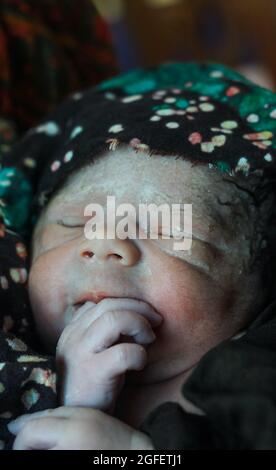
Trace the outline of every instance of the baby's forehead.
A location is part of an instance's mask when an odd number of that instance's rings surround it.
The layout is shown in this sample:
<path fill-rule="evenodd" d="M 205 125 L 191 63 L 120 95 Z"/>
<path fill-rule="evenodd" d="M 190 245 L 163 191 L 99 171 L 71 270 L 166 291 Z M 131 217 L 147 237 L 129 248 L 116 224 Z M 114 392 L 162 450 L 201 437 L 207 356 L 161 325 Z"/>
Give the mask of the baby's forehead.
<path fill-rule="evenodd" d="M 109 195 L 115 196 L 122 202 L 137 203 L 141 202 L 152 203 L 194 203 L 205 202 L 209 204 L 219 196 L 235 200 L 239 194 L 236 187 L 226 182 L 218 171 L 213 171 L 206 165 L 196 165 L 188 159 L 181 158 L 169 155 L 152 155 L 142 152 L 136 152 L 132 149 L 126 148 L 103 155 L 92 163 L 78 170 L 71 174 L 64 186 L 56 193 L 55 202 L 64 201 L 80 202 L 90 197 L 94 199 L 102 199 Z"/>
<path fill-rule="evenodd" d="M 108 205 L 108 196 L 114 196 L 116 211 L 120 204 L 131 204 L 135 209 L 135 213 L 139 214 L 140 204 L 155 204 L 159 210 L 160 206 L 166 204 L 173 210 L 172 204 L 180 204 L 183 209 L 183 204 L 192 204 L 192 214 L 193 226 L 208 232 L 210 237 L 225 236 L 230 238 L 240 231 L 245 232 L 250 229 L 248 221 L 251 215 L 249 192 L 244 191 L 228 176 L 224 175 L 215 169 L 211 169 L 206 165 L 194 165 L 187 159 L 178 158 L 168 155 L 151 155 L 133 152 L 129 154 L 128 150 L 106 154 L 91 164 L 74 172 L 60 190 L 49 202 L 42 214 L 35 229 L 39 230 L 52 221 L 64 216 L 79 218 L 84 217 L 84 208 L 91 203 L 96 203 L 105 209 Z"/>
<path fill-rule="evenodd" d="M 227 175 L 223 174 L 207 165 L 193 165 L 189 160 L 162 155 L 132 154 L 122 153 L 106 155 L 87 166 L 74 172 L 60 190 L 48 203 L 37 222 L 33 235 L 33 245 L 47 228 L 55 225 L 58 220 L 69 219 L 71 224 L 81 224 L 85 222 L 85 209 L 89 203 L 99 204 L 105 211 L 108 205 L 107 196 L 115 196 L 115 211 L 121 204 L 131 204 L 135 211 L 130 213 L 140 224 L 140 203 L 149 205 L 154 203 L 159 214 L 160 206 L 165 205 L 170 208 L 170 218 L 173 210 L 172 204 L 178 204 L 186 210 L 183 204 L 192 204 L 192 230 L 194 235 L 206 240 L 212 244 L 225 247 L 234 243 L 240 244 L 246 235 L 249 240 L 252 236 L 254 221 L 251 209 L 252 202 L 250 194 Z M 182 212 L 179 219 L 179 226 L 185 225 Z"/>

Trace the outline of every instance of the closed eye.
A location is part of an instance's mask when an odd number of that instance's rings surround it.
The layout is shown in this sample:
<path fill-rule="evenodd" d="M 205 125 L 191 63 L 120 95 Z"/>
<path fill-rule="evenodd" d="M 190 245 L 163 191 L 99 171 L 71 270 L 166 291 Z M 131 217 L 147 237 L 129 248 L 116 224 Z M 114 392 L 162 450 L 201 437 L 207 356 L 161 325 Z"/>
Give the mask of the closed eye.
<path fill-rule="evenodd" d="M 62 220 L 57 220 L 57 224 L 67 228 L 77 228 L 84 227 L 84 226 L 83 222 L 82 224 L 74 224 L 66 223 Z"/>
<path fill-rule="evenodd" d="M 159 235 L 168 239 L 170 238 L 173 239 L 181 239 L 186 238 L 184 237 L 188 235 L 186 235 L 180 232 L 177 232 L 173 234 L 174 233 L 170 233 L 160 232 L 159 230 L 158 235 Z M 188 238 L 190 238 L 189 236 Z"/>
<path fill-rule="evenodd" d="M 177 232 L 174 234 L 170 233 L 158 232 L 158 235 L 165 236 L 164 241 L 167 237 L 168 241 L 170 239 L 178 240 L 176 241 L 180 242 L 186 238 L 192 238 L 192 245 L 195 250 L 196 253 L 200 250 L 204 249 L 204 253 L 205 252 L 207 248 L 208 250 L 212 255 L 212 256 L 216 258 L 220 256 L 221 256 L 222 250 L 217 246 L 212 243 L 211 243 L 206 240 L 201 239 L 195 236 L 188 235 L 184 233 Z"/>
<path fill-rule="evenodd" d="M 175 235 L 171 234 L 164 233 L 162 232 L 158 232 L 158 236 L 159 235 L 163 238 L 164 236 L 164 239 L 171 239 L 178 238 L 178 239 L 181 237 L 176 237 Z M 184 238 L 183 236 L 182 238 Z"/>

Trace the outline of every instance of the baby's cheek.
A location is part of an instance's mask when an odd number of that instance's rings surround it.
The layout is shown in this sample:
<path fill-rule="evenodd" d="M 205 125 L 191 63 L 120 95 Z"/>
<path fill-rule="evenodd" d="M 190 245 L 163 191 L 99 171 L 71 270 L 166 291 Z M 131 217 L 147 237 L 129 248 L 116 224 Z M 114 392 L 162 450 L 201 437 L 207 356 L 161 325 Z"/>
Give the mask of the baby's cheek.
<path fill-rule="evenodd" d="M 215 281 L 186 264 L 181 262 L 176 262 L 174 265 L 170 264 L 165 268 L 156 270 L 152 277 L 153 281 L 151 287 L 152 304 L 160 312 L 164 319 L 162 326 L 159 331 L 159 338 L 162 343 L 166 344 L 166 348 L 171 348 L 175 350 L 181 349 L 185 356 L 196 353 L 196 351 L 206 350 L 226 337 L 233 327 L 229 312 L 229 291 L 221 289 Z"/>
<path fill-rule="evenodd" d="M 65 282 L 62 264 L 57 263 L 57 254 L 48 253 L 43 254 L 36 260 L 32 266 L 30 271 L 28 287 L 31 304 L 38 332 L 43 333 L 43 339 L 45 343 L 55 341 L 60 334 L 64 327 L 64 317 L 63 315 L 65 307 Z"/>
<path fill-rule="evenodd" d="M 193 272 L 191 268 L 184 265 L 185 264 L 178 261 L 174 263 L 169 263 L 161 267 L 157 266 L 153 268 L 153 274 L 151 284 L 151 295 L 154 300 L 154 306 L 164 315 L 168 316 L 170 321 L 182 321 L 184 311 L 186 318 L 196 319 L 199 315 L 198 309 L 202 310 L 202 304 L 207 301 L 208 291 L 206 279 L 200 278 L 199 274 Z"/>

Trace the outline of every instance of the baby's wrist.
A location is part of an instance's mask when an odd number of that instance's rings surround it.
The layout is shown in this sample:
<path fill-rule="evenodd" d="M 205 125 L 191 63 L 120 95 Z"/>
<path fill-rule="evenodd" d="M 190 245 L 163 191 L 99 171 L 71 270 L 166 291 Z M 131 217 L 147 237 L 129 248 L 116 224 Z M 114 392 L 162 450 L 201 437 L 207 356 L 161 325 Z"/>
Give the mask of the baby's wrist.
<path fill-rule="evenodd" d="M 155 450 L 155 449 L 152 442 L 150 438 L 147 434 L 138 431 L 134 431 L 131 440 L 131 446 L 130 450 Z"/>

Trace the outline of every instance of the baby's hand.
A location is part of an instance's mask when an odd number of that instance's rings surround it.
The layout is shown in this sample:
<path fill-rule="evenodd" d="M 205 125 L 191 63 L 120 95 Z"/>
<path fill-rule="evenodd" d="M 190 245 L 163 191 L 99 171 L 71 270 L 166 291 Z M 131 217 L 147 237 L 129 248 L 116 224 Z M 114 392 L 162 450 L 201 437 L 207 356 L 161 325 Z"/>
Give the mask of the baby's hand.
<path fill-rule="evenodd" d="M 61 407 L 55 409 L 24 415 L 9 423 L 8 427 L 11 433 L 15 434 L 16 438 L 13 446 L 13 450 L 137 450 L 155 450 L 153 444 L 149 436 L 131 427 L 125 423 L 101 411 L 87 408 L 69 407 Z"/>
<path fill-rule="evenodd" d="M 60 398 L 61 404 L 69 406 L 83 406 L 96 408 L 111 414 L 114 410 L 117 398 L 124 384 L 126 370 L 142 370 L 145 366 L 148 359 L 144 345 L 150 344 L 156 338 L 151 328 L 158 326 L 163 318 L 150 306 L 145 302 L 133 299 L 119 298 L 105 298 L 97 304 L 88 301 L 79 308 L 70 324 L 64 329 L 59 339 L 56 352 L 56 356 L 59 378 Z M 131 336 L 136 343 L 127 343 L 113 344 L 120 340 L 120 335 Z"/>

